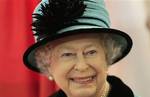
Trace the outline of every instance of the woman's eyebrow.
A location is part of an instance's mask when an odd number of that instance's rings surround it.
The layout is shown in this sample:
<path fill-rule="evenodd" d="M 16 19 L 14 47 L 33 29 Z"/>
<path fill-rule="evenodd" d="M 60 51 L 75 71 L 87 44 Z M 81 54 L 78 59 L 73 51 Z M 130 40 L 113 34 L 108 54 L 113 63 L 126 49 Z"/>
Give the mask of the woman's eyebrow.
<path fill-rule="evenodd" d="M 67 45 L 63 46 L 58 49 L 59 51 L 64 50 L 74 50 L 74 48 L 73 47 L 65 46 Z"/>
<path fill-rule="evenodd" d="M 84 47 L 86 48 L 84 49 L 89 48 L 94 48 L 98 46 L 94 44 L 90 44 Z"/>

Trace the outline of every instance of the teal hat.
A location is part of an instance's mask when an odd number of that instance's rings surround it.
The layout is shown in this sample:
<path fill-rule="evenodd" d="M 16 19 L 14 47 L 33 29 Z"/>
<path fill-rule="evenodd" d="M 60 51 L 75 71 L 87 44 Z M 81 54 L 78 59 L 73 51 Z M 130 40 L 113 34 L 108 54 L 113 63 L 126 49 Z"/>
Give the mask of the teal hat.
<path fill-rule="evenodd" d="M 24 54 L 23 59 L 25 65 L 30 69 L 34 71 L 40 72 L 39 68 L 38 68 L 34 57 L 35 55 L 35 50 L 39 47 L 44 45 L 49 42 L 57 39 L 60 38 L 72 35 L 84 33 L 110 33 L 110 37 L 113 34 L 117 36 L 118 37 L 114 37 L 114 39 L 118 44 L 123 45 L 122 55 L 118 57 L 115 60 L 112 64 L 116 63 L 117 62 L 128 54 L 132 46 L 132 41 L 128 34 L 122 31 L 115 29 L 110 28 L 110 22 L 108 13 L 105 7 L 105 4 L 103 0 L 42 0 L 36 7 L 34 12 L 33 13 L 33 17 L 32 30 L 33 30 L 36 43 L 32 45 L 28 48 Z"/>

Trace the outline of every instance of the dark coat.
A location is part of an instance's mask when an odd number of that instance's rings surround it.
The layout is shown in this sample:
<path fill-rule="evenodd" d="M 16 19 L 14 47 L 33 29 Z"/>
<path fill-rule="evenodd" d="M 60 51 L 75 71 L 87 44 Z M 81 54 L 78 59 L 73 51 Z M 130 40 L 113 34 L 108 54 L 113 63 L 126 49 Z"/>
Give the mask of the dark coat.
<path fill-rule="evenodd" d="M 134 97 L 134 95 L 131 89 L 126 85 L 118 78 L 114 76 L 109 76 L 108 75 L 107 80 L 111 86 L 111 90 L 109 92 L 108 97 Z M 65 93 L 61 90 L 58 91 L 51 96 L 48 97 L 67 97 Z"/>

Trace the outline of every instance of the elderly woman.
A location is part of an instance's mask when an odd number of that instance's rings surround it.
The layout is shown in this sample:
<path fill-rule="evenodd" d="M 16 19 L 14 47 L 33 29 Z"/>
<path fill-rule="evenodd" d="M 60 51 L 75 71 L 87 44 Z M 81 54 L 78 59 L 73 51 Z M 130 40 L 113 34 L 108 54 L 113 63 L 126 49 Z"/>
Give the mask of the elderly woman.
<path fill-rule="evenodd" d="M 44 0 L 39 3 L 35 10 L 33 14 L 33 24 L 32 24 L 36 42 L 35 44 L 28 48 L 24 55 L 24 62 L 27 67 L 32 70 L 43 74 L 47 76 L 50 80 L 54 80 L 61 89 L 49 97 L 134 97 L 133 91 L 118 78 L 114 76 L 108 76 L 107 71 L 109 67 L 120 60 L 128 54 L 132 46 L 132 41 L 130 37 L 125 33 L 121 31 L 114 29 L 109 28 L 110 23 L 109 19 L 108 14 L 105 8 L 104 1 L 102 0 L 48 0 L 50 1 Z"/>

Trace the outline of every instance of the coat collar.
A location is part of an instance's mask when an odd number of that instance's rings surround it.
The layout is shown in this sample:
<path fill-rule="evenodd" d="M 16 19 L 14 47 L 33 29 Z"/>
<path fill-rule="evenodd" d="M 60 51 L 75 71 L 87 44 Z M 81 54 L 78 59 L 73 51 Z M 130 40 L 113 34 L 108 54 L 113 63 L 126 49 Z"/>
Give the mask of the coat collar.
<path fill-rule="evenodd" d="M 107 80 L 109 83 L 111 87 L 110 91 L 109 92 L 108 97 L 134 97 L 134 95 L 131 89 L 118 78 L 114 76 L 109 76 L 108 75 Z"/>
<path fill-rule="evenodd" d="M 134 95 L 131 89 L 118 78 L 114 76 L 109 76 L 108 75 L 107 80 L 109 83 L 111 87 L 111 88 L 109 92 L 108 97 L 134 97 Z M 51 96 L 48 97 L 67 97 L 65 93 L 61 90 L 58 91 Z"/>

